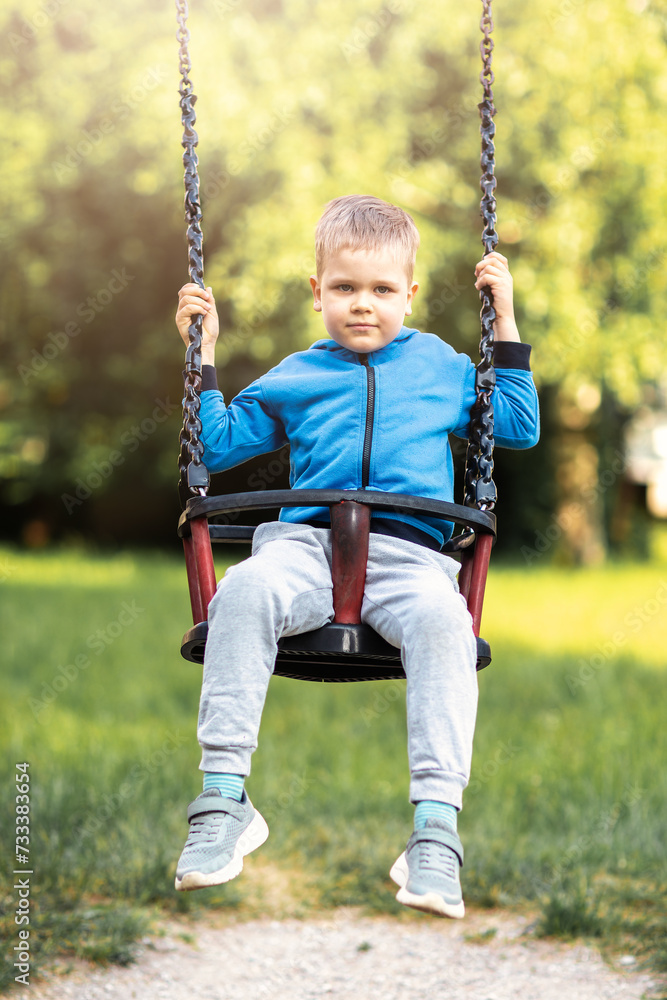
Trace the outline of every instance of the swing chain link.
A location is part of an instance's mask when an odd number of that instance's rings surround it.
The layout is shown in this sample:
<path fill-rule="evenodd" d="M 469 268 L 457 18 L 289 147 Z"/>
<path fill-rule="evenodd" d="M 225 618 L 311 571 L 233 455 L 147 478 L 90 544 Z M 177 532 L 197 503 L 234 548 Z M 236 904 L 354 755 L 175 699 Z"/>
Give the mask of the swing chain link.
<path fill-rule="evenodd" d="M 492 511 L 496 501 L 496 488 L 493 479 L 494 416 L 492 399 L 496 378 L 493 362 L 493 346 L 494 342 L 493 323 L 496 317 L 491 289 L 487 286 L 480 288 L 481 314 L 480 362 L 477 367 L 475 383 L 476 401 L 472 407 L 466 460 L 464 505 Z M 491 7 L 492 0 L 482 0 L 483 10 L 480 25 L 483 36 L 480 46 L 483 67 L 480 76 L 484 96 L 478 107 L 480 114 L 481 155 L 480 162 L 482 170 L 480 185 L 482 192 L 480 213 L 484 221 L 482 240 L 485 255 L 494 250 L 499 239 L 496 231 L 495 166 L 495 125 L 493 118 L 496 113 L 492 88 L 495 78 L 492 68 L 492 55 L 494 44 L 491 34 L 493 27 Z"/>
<path fill-rule="evenodd" d="M 190 79 L 191 63 L 188 48 L 190 34 L 187 25 L 188 7 L 187 0 L 176 0 L 178 31 L 176 37 L 179 43 L 179 70 L 181 77 L 179 89 L 183 131 L 182 137 L 185 197 L 185 216 L 187 223 L 188 268 L 190 281 L 204 288 L 203 275 L 203 244 L 197 154 L 198 136 L 195 130 L 196 116 L 194 108 L 197 99 Z M 180 436 L 179 475 L 179 493 L 184 506 L 190 494 L 205 496 L 209 485 L 209 473 L 202 460 L 204 447 L 200 439 L 202 427 L 200 418 L 201 358 L 203 315 L 199 314 L 193 317 L 188 331 L 189 341 L 185 356 L 183 412 L 183 425 Z"/>

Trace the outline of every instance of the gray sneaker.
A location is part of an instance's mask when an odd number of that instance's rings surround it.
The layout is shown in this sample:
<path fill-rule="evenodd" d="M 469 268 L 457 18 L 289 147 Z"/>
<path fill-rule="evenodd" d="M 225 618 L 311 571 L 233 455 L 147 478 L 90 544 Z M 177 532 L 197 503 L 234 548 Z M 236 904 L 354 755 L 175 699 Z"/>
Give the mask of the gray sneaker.
<path fill-rule="evenodd" d="M 189 805 L 187 814 L 190 825 L 190 832 L 177 866 L 175 885 L 176 890 L 191 890 L 226 882 L 237 876 L 243 868 L 243 858 L 266 841 L 269 831 L 265 819 L 253 807 L 245 792 L 240 802 L 231 798 L 223 797 L 219 789 L 213 787 L 203 792 Z"/>
<path fill-rule="evenodd" d="M 465 913 L 461 889 L 459 872 L 463 862 L 463 847 L 457 834 L 446 824 L 434 819 L 428 819 L 425 828 L 415 831 L 410 837 L 405 851 L 392 866 L 390 876 L 400 887 L 395 899 L 405 905 L 437 915 L 461 919 Z"/>

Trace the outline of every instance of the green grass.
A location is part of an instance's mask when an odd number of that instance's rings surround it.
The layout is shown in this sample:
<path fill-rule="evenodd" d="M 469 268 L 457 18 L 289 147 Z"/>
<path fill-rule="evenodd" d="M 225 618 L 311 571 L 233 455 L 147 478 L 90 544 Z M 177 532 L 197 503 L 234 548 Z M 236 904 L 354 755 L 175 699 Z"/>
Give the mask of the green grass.
<path fill-rule="evenodd" d="M 201 894 L 176 894 L 172 874 L 186 834 L 185 805 L 200 791 L 199 750 L 194 737 L 201 671 L 179 657 L 180 636 L 190 623 L 184 571 L 177 558 L 126 554 L 113 558 L 61 553 L 0 552 L 4 662 L 0 730 L 5 761 L 31 763 L 31 949 L 33 974 L 48 957 L 65 954 L 112 962 L 131 961 L 133 945 L 154 913 L 220 910 L 245 915 L 284 913 L 271 886 L 297 868 L 317 905 L 355 904 L 378 912 L 399 913 L 387 873 L 411 830 L 403 684 L 318 685 L 273 679 L 248 789 L 271 825 L 271 837 L 239 880 Z M 494 568 L 490 578 L 483 633 L 493 646 L 494 664 L 480 675 L 481 694 L 472 777 L 459 825 L 466 852 L 464 883 L 467 902 L 484 906 L 527 905 L 539 912 L 538 934 L 593 938 L 606 947 L 624 947 L 667 971 L 665 837 L 664 641 L 667 606 L 667 565 L 617 565 L 593 570 Z M 17 944 L 16 893 L 7 874 L 0 923 L 6 955 Z M 2 843 L 14 844 L 14 781 L 10 771 L 2 789 Z M 290 913 L 308 913 L 305 893 L 289 902 Z M 0 989 L 13 983 L 14 969 L 7 967 Z"/>

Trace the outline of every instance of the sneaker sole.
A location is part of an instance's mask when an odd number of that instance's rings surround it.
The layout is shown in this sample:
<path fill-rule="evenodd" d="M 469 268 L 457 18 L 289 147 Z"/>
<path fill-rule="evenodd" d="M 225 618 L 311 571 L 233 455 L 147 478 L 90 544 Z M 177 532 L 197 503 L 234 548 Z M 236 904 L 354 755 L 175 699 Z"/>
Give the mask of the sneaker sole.
<path fill-rule="evenodd" d="M 421 895 L 412 893 L 405 889 L 409 875 L 407 862 L 404 851 L 390 869 L 390 877 L 400 887 L 395 898 L 401 903 L 424 912 L 456 919 L 462 919 L 465 915 L 465 906 L 463 901 L 455 904 L 449 903 L 438 893 L 432 892 Z"/>
<path fill-rule="evenodd" d="M 239 875 L 243 868 L 243 858 L 260 846 L 267 840 L 269 833 L 268 825 L 261 814 L 256 811 L 253 819 L 237 842 L 234 853 L 230 861 L 222 868 L 210 873 L 195 871 L 188 872 L 180 879 L 176 876 L 175 883 L 175 889 L 181 891 L 189 891 L 209 886 L 223 884 Z"/>

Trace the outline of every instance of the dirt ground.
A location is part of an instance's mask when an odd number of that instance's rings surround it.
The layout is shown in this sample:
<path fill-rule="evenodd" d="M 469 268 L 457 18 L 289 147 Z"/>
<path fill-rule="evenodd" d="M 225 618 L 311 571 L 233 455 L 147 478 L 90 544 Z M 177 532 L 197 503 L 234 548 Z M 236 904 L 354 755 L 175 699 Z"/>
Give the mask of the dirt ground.
<path fill-rule="evenodd" d="M 399 1000 L 579 1000 L 640 1000 L 654 984 L 651 976 L 640 970 L 631 956 L 618 956 L 607 962 L 593 949 L 583 945 L 539 940 L 532 936 L 530 918 L 499 911 L 470 911 L 463 921 L 439 920 L 411 912 L 402 919 L 363 916 L 355 910 L 342 908 L 317 918 L 231 922 L 210 915 L 205 921 L 171 920 L 160 925 L 157 935 L 144 939 L 134 965 L 100 969 L 81 963 L 54 970 L 45 978 L 30 984 L 30 1000 L 184 1000 L 193 996 L 200 1000 Z"/>

